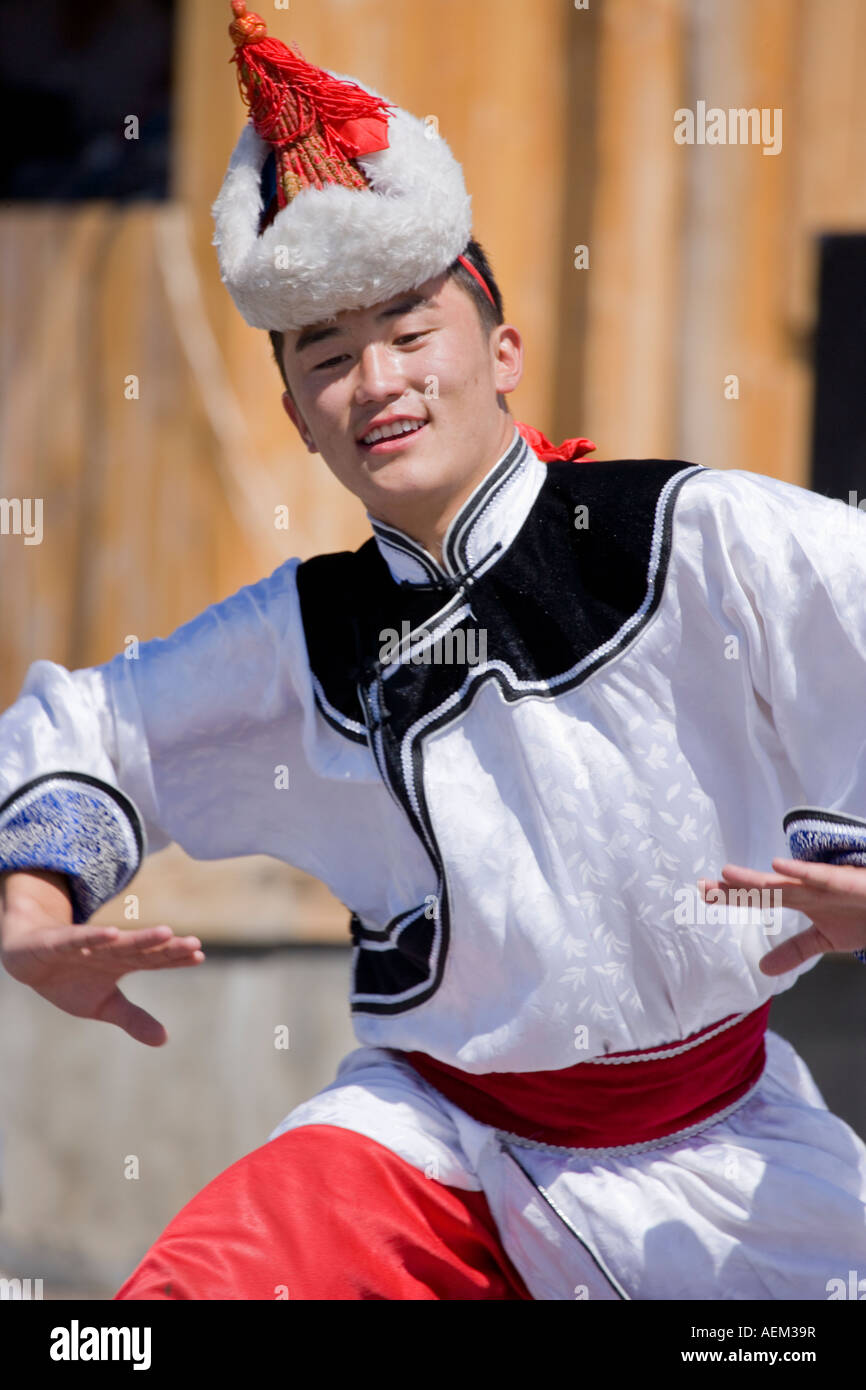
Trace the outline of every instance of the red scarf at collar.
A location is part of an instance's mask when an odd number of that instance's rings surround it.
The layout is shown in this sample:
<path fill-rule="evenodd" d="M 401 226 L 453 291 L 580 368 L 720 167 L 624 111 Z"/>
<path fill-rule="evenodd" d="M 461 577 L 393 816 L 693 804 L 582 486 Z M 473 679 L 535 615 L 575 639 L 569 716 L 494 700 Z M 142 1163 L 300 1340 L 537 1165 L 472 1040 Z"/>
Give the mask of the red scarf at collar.
<path fill-rule="evenodd" d="M 595 450 L 597 446 L 590 440 L 585 438 L 568 439 L 558 446 L 554 446 L 540 431 L 529 425 L 519 422 L 515 422 L 518 431 L 542 461 L 574 461 Z"/>

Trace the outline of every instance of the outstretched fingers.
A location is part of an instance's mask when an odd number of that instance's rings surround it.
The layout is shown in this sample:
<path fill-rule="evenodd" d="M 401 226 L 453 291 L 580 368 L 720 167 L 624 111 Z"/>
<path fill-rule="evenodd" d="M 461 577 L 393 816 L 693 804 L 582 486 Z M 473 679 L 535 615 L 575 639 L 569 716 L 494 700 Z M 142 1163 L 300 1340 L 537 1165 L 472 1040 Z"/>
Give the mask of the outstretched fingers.
<path fill-rule="evenodd" d="M 144 970 L 198 964 L 204 961 L 205 955 L 198 938 L 175 938 L 159 946 L 140 952 L 134 959 L 135 968 Z"/>
<path fill-rule="evenodd" d="M 787 875 L 752 869 L 747 867 L 731 864 L 725 864 L 722 870 L 723 887 L 727 885 L 742 887 L 773 887 L 795 884 L 800 880 L 800 875 Z"/>
<path fill-rule="evenodd" d="M 168 926 L 142 929 L 134 932 L 121 932 L 115 939 L 101 943 L 87 952 L 96 960 L 131 969 L 155 969 L 177 964 L 199 964 L 205 959 L 200 940 L 197 936 L 177 937 Z"/>
<path fill-rule="evenodd" d="M 808 861 L 801 862 L 778 859 L 772 862 L 778 867 L 799 863 L 797 871 L 807 889 L 819 896 L 832 897 L 834 910 L 845 910 L 862 911 L 866 905 L 866 868 L 858 865 L 839 865 Z"/>
<path fill-rule="evenodd" d="M 806 874 L 795 876 L 789 874 L 764 872 L 735 865 L 725 865 L 722 871 L 722 878 L 714 880 L 698 879 L 699 890 L 703 899 L 717 904 L 724 903 L 739 905 L 736 894 L 742 890 L 771 890 L 781 895 L 774 903 L 796 910 L 806 912 L 821 904 L 823 896 L 830 890 L 827 877 L 815 878 Z M 776 866 L 790 862 L 773 860 Z M 816 868 L 829 868 L 824 865 L 809 865 Z"/>

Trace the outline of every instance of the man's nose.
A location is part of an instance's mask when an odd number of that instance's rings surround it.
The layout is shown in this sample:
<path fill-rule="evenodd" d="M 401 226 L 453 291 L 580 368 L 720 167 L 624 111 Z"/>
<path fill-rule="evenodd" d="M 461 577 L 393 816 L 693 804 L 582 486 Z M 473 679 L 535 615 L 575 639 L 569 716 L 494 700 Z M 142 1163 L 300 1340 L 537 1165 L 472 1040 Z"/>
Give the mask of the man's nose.
<path fill-rule="evenodd" d="M 367 344 L 360 353 L 358 365 L 358 380 L 356 390 L 356 397 L 359 402 L 391 395 L 395 393 L 402 394 L 406 388 L 406 378 L 402 362 L 398 353 L 386 344 L 378 342 Z"/>

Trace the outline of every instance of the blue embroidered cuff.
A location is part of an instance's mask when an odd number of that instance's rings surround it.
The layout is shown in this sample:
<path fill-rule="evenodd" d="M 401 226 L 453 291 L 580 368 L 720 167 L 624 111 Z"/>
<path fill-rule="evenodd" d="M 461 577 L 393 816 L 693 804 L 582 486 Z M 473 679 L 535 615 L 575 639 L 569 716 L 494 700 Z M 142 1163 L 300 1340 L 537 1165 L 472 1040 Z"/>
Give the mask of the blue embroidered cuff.
<path fill-rule="evenodd" d="M 37 868 L 66 874 L 70 882 L 74 923 L 84 924 L 100 906 L 118 893 L 132 879 L 140 865 L 144 850 L 144 834 L 140 815 L 131 801 L 120 791 L 95 777 L 73 772 L 43 774 L 24 785 L 0 804 L 0 870 Z"/>
<path fill-rule="evenodd" d="M 787 835 L 791 858 L 825 863 L 866 867 L 866 820 L 809 807 L 793 809 L 784 816 L 783 827 Z M 853 953 L 857 960 L 866 964 L 866 950 L 859 950 Z"/>

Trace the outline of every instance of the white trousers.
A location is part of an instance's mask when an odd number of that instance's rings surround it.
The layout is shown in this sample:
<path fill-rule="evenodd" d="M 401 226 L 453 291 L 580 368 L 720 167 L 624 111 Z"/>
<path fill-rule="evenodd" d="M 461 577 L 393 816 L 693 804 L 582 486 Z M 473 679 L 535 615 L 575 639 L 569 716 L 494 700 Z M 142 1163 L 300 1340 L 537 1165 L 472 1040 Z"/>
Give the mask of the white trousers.
<path fill-rule="evenodd" d="M 803 1060 L 785 1040 L 768 1030 L 766 1067 L 758 1083 L 729 1115 L 687 1136 L 618 1149 L 586 1150 L 540 1146 L 479 1123 L 426 1083 L 396 1051 L 360 1046 L 342 1059 L 335 1082 L 293 1110 L 268 1138 L 307 1124 L 328 1124 L 353 1130 L 381 1143 L 432 1179 L 457 1188 L 484 1192 L 505 1249 L 535 1299 L 746 1300 L 827 1300 L 840 1285 L 853 1289 L 864 1279 L 861 1297 L 866 1298 L 866 1145 L 844 1121 L 830 1113 Z"/>

